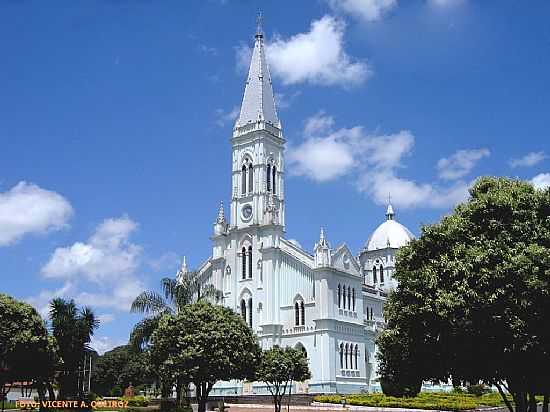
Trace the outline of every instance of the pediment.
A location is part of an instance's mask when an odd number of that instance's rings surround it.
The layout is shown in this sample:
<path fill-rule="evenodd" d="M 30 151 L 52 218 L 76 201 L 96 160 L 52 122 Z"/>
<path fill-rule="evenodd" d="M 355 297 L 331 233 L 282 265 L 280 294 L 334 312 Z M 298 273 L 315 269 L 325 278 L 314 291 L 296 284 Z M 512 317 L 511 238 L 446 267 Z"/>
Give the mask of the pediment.
<path fill-rule="evenodd" d="M 332 266 L 337 269 L 341 271 L 350 273 L 360 277 L 360 267 L 352 253 L 349 249 L 346 244 L 342 244 L 336 248 L 332 255 Z"/>

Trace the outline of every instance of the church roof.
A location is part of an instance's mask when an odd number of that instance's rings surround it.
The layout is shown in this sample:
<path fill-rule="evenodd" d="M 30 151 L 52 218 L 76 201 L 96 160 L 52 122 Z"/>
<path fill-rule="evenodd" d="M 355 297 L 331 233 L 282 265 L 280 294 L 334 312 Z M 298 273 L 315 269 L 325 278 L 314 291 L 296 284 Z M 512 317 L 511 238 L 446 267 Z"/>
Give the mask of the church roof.
<path fill-rule="evenodd" d="M 399 248 L 409 243 L 415 237 L 406 227 L 399 223 L 394 218 L 394 212 L 392 206 L 388 205 L 386 216 L 386 221 L 380 225 L 377 228 L 370 237 L 365 245 L 365 249 L 369 251 L 387 248 Z"/>
<path fill-rule="evenodd" d="M 240 127 L 259 121 L 265 121 L 280 129 L 280 123 L 277 115 L 274 96 L 272 88 L 271 78 L 266 58 L 261 27 L 259 27 L 255 37 L 255 42 L 250 65 L 248 76 L 246 83 L 240 114 L 236 122 L 235 127 Z"/>

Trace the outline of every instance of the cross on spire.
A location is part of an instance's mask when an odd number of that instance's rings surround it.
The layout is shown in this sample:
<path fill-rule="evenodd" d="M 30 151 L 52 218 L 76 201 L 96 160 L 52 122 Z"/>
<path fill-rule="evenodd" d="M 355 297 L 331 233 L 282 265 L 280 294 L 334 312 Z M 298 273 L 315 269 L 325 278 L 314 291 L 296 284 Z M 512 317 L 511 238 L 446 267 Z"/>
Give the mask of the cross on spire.
<path fill-rule="evenodd" d="M 263 33 L 262 28 L 263 17 L 261 11 L 259 11 L 259 12 L 256 19 L 257 27 L 256 33 L 256 37 L 263 37 Z"/>

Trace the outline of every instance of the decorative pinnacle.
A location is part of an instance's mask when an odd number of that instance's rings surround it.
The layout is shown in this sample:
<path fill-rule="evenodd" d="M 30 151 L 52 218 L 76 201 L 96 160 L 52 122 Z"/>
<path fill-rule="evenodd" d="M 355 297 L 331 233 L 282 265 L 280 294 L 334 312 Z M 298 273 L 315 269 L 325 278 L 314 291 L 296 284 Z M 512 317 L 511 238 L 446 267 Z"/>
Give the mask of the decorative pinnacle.
<path fill-rule="evenodd" d="M 188 270 L 186 262 L 186 257 L 184 254 L 183 258 L 182 267 L 181 265 L 181 270 L 183 273 L 187 273 Z"/>
<path fill-rule="evenodd" d="M 225 222 L 224 207 L 223 201 L 221 201 L 216 222 L 219 223 L 223 223 Z"/>
<path fill-rule="evenodd" d="M 322 226 L 320 232 L 319 246 L 324 248 L 328 247 L 328 244 L 325 237 L 324 229 Z"/>
<path fill-rule="evenodd" d="M 179 284 L 183 284 L 185 275 L 188 273 L 188 270 L 186 262 L 186 256 L 184 255 L 182 264 L 176 275 L 176 280 L 178 283 Z"/>
<path fill-rule="evenodd" d="M 257 19 L 256 17 L 257 28 L 255 37 L 257 38 L 261 38 L 263 37 L 262 24 L 263 19 L 261 11 L 258 14 Z"/>

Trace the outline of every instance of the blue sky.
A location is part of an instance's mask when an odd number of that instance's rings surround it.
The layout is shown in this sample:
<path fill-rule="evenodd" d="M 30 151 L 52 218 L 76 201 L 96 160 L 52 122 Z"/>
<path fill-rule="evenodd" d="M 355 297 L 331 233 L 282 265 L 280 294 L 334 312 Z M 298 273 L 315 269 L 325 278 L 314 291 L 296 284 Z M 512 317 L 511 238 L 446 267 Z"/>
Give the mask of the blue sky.
<path fill-rule="evenodd" d="M 390 191 L 398 219 L 418 235 L 420 224 L 434 222 L 465 197 L 470 184 L 479 175 L 518 176 L 542 187 L 550 183 L 550 25 L 550 2 L 447 0 L 314 0 L 306 2 L 282 1 L 104 1 L 0 1 L 0 245 L 1 291 L 32 303 L 43 312 L 53 296 L 75 297 L 78 303 L 91 305 L 104 321 L 93 344 L 99 351 L 124 342 L 138 317 L 127 312 L 127 304 L 141 289 L 157 287 L 160 277 L 174 274 L 185 254 L 191 267 L 196 267 L 211 253 L 209 238 L 220 200 L 228 201 L 230 190 L 230 137 L 236 109 L 240 105 L 258 9 L 263 13 L 268 56 L 284 132 L 288 142 L 286 179 L 287 235 L 310 251 L 323 225 L 333 246 L 345 241 L 356 252 L 384 217 L 384 203 Z"/>

